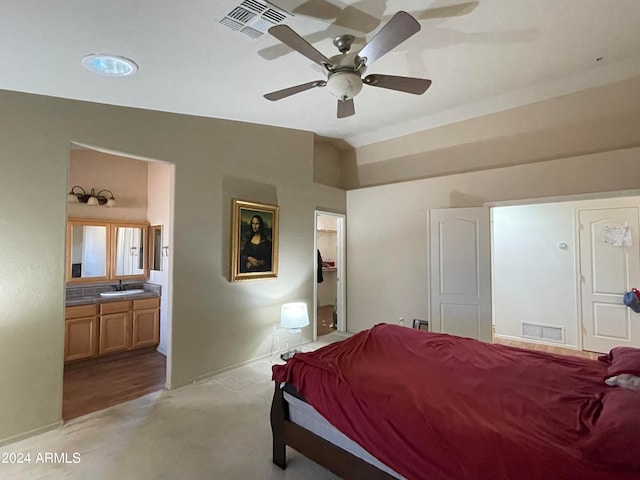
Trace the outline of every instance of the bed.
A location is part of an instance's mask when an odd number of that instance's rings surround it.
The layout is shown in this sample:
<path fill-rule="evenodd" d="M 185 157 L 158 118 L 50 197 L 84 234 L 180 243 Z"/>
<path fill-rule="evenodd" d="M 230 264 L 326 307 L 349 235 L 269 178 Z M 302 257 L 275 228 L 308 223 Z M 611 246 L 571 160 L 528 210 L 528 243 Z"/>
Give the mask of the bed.
<path fill-rule="evenodd" d="M 286 445 L 294 449 L 345 479 L 472 480 L 484 479 L 553 480 L 623 480 L 640 479 L 640 394 L 628 380 L 640 377 L 640 349 L 618 348 L 596 360 L 521 349 L 382 323 L 349 338 L 308 353 L 298 353 L 285 364 L 273 366 L 274 394 L 271 411 L 274 464 L 286 469 Z"/>

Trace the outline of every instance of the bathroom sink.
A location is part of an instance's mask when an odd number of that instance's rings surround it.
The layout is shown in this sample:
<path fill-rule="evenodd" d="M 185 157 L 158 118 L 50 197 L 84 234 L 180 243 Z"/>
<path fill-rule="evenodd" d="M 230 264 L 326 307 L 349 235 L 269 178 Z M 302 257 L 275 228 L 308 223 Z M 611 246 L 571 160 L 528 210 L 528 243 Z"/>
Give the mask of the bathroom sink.
<path fill-rule="evenodd" d="M 116 291 L 102 292 L 101 291 L 100 296 L 105 297 L 117 297 L 133 295 L 143 293 L 146 291 L 142 289 L 131 289 L 129 290 Z"/>

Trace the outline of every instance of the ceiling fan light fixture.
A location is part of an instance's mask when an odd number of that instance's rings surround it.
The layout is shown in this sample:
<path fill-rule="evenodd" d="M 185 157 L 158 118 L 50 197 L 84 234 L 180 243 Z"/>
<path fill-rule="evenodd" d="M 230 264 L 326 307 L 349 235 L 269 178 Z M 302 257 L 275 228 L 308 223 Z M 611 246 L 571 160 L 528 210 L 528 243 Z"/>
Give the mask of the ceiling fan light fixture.
<path fill-rule="evenodd" d="M 130 76 L 136 73 L 138 69 L 138 65 L 132 60 L 122 56 L 105 54 L 89 54 L 82 58 L 81 62 L 83 67 L 91 72 L 105 76 L 114 77 L 121 77 Z"/>
<path fill-rule="evenodd" d="M 352 43 L 356 39 L 351 35 L 336 36 L 333 42 L 341 54 L 328 58 L 287 25 L 277 25 L 269 28 L 268 32 L 285 45 L 296 51 L 324 69 L 327 79 L 309 82 L 265 94 L 264 98 L 271 101 L 279 100 L 318 87 L 326 87 L 333 96 L 338 98 L 337 105 L 337 118 L 346 118 L 355 115 L 354 97 L 362 90 L 363 83 L 375 87 L 418 95 L 424 93 L 431 84 L 431 80 L 419 78 L 377 74 L 362 78 L 369 65 L 421 30 L 419 22 L 409 14 L 399 10 L 358 53 L 349 53 Z"/>
<path fill-rule="evenodd" d="M 353 98 L 362 90 L 363 83 L 361 77 L 355 72 L 346 71 L 344 72 L 336 72 L 330 75 L 325 86 L 331 94 L 339 99 L 346 100 Z"/>

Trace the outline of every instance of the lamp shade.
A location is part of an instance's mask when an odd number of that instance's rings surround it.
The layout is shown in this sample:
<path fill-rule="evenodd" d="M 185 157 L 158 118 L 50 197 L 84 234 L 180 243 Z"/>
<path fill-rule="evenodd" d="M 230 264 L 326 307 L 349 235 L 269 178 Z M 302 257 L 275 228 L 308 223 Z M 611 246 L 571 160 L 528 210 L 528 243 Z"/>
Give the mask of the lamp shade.
<path fill-rule="evenodd" d="M 291 303 L 283 304 L 281 308 L 281 325 L 283 328 L 294 329 L 298 329 L 309 325 L 309 320 L 306 302 L 297 302 L 295 303 Z"/>

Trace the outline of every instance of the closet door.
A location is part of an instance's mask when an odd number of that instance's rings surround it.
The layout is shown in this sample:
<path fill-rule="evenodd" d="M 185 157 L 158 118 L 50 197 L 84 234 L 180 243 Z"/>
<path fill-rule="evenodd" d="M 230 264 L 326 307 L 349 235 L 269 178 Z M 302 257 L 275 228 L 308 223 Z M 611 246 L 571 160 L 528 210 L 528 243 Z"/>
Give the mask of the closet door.
<path fill-rule="evenodd" d="M 640 347 L 640 315 L 623 304 L 623 293 L 634 287 L 640 289 L 640 266 L 639 207 L 625 207 L 604 209 L 582 210 L 578 212 L 579 224 L 580 267 L 581 279 L 582 349 L 590 351 L 608 353 L 611 348 L 618 346 Z M 622 244 L 616 245 L 617 239 Z"/>
<path fill-rule="evenodd" d="M 483 207 L 466 208 L 440 209 L 430 211 L 430 303 L 432 331 L 473 338 L 488 342 L 492 341 L 490 260 L 490 223 L 489 208 Z"/>

